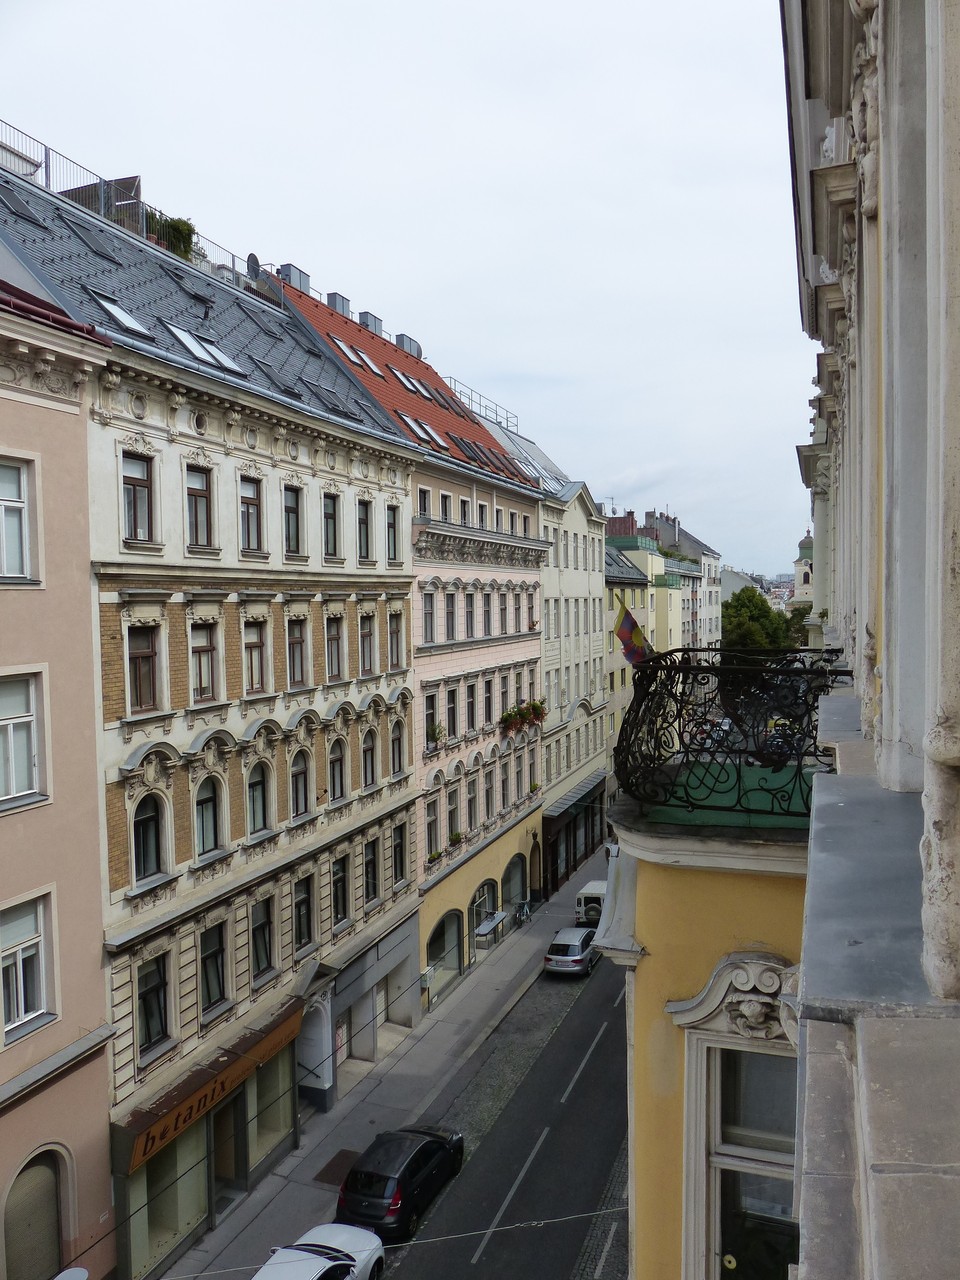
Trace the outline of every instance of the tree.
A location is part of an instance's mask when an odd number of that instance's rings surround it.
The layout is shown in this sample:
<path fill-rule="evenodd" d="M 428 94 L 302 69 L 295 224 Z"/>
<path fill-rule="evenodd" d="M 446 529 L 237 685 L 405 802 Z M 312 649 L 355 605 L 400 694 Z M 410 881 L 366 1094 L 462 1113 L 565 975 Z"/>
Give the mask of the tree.
<path fill-rule="evenodd" d="M 746 587 L 735 593 L 729 600 L 722 602 L 722 649 L 781 649 L 795 646 L 796 642 L 792 637 L 789 621 L 785 615 L 774 610 L 763 595 L 755 587 Z"/>

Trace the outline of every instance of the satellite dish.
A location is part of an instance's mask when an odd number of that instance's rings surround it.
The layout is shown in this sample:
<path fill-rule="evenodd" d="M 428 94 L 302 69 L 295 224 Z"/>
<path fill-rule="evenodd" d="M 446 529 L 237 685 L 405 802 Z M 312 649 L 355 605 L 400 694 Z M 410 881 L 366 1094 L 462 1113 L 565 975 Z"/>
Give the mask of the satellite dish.
<path fill-rule="evenodd" d="M 252 251 L 248 256 L 246 261 L 247 273 L 248 277 L 252 280 L 256 280 L 260 277 L 261 267 L 258 257 Z"/>

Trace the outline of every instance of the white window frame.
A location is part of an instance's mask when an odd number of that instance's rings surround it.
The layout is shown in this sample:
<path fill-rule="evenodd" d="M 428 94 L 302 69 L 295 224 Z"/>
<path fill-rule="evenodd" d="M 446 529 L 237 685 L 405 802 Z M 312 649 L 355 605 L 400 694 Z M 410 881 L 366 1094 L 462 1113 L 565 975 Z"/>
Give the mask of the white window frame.
<path fill-rule="evenodd" d="M 46 668 L 11 667 L 0 669 L 0 682 L 26 680 L 29 686 L 30 702 L 30 711 L 0 721 L 0 732 L 12 739 L 13 725 L 27 720 L 32 726 L 31 756 L 32 762 L 32 786 L 26 790 L 0 795 L 0 816 L 6 811 L 49 798 L 50 762 L 48 756 L 48 743 L 44 728 L 49 721 L 49 709 L 47 705 L 47 678 Z"/>
<path fill-rule="evenodd" d="M 36 1010 L 7 1024 L 5 1009 L 1 1044 L 9 1044 L 48 1024 L 57 1014 L 58 1001 L 56 955 L 56 928 L 53 886 L 49 886 L 11 900 L 0 903 L 0 965 L 28 947 L 36 944 L 39 955 L 40 1001 Z M 37 933 L 15 945 L 5 945 L 2 927 L 2 915 L 26 905 L 36 905 L 39 924 Z"/>
<path fill-rule="evenodd" d="M 42 543 L 40 526 L 39 469 L 37 456 L 6 452 L 0 455 L 0 465 L 11 467 L 19 472 L 20 499 L 0 499 L 0 582 L 4 587 L 39 586 L 43 580 Z M 20 527 L 23 550 L 23 573 L 8 573 L 5 561 L 3 526 L 4 510 L 8 507 L 21 513 Z"/>

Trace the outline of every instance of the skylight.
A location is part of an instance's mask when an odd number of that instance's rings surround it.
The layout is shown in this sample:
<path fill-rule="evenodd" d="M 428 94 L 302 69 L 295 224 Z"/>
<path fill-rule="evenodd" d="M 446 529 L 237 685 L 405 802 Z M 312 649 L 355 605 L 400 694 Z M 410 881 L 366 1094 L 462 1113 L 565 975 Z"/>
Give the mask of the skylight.
<path fill-rule="evenodd" d="M 27 220 L 38 226 L 45 228 L 46 224 L 41 219 L 27 204 L 18 193 L 4 184 L 0 184 L 0 199 L 10 212 L 17 216 Z"/>
<path fill-rule="evenodd" d="M 417 387 L 414 383 L 407 375 L 391 365 L 387 366 L 406 389 L 416 394 L 420 394 Z"/>
<path fill-rule="evenodd" d="M 91 290 L 92 296 L 97 302 L 121 327 L 130 332 L 152 338 L 152 332 L 120 305 L 115 299 Z"/>
<path fill-rule="evenodd" d="M 265 334 L 275 339 L 279 339 L 283 337 L 283 333 L 266 318 L 253 308 L 242 303 L 238 303 L 240 310 Z"/>
<path fill-rule="evenodd" d="M 65 224 L 97 255 L 113 262 L 118 265 L 123 265 L 110 242 L 96 229 L 75 221 L 61 213 L 60 217 Z"/>
<path fill-rule="evenodd" d="M 251 356 L 252 360 L 277 390 L 290 397 L 302 400 L 303 396 L 301 390 L 288 380 L 271 364 L 265 360 Z"/>
<path fill-rule="evenodd" d="M 218 347 L 211 339 L 203 338 L 168 322 L 167 326 L 171 332 L 191 354 L 204 363 L 218 365 L 227 370 L 245 376 L 245 371 L 229 356 Z"/>
<path fill-rule="evenodd" d="M 410 380 L 414 385 L 421 395 L 430 400 L 434 399 L 428 387 L 419 379 L 410 377 Z"/>
<path fill-rule="evenodd" d="M 356 420 L 360 420 L 362 415 L 349 406 L 347 402 L 334 391 L 301 374 L 300 381 L 304 383 L 325 408 L 338 414 Z"/>
<path fill-rule="evenodd" d="M 328 334 L 331 340 L 348 360 L 355 365 L 362 367 L 362 362 L 358 354 L 349 344 L 332 334 Z"/>
<path fill-rule="evenodd" d="M 417 421 L 420 427 L 427 433 L 430 440 L 439 448 L 445 451 L 449 451 L 449 447 L 445 440 L 427 423 L 419 419 Z"/>
<path fill-rule="evenodd" d="M 379 368 L 369 356 L 360 348 L 355 348 L 356 352 L 369 369 L 374 374 L 382 378 L 385 376 Z"/>
<path fill-rule="evenodd" d="M 401 420 L 418 439 L 425 443 L 431 443 L 431 437 L 420 422 L 409 415 L 398 410 L 397 412 L 398 416 Z"/>

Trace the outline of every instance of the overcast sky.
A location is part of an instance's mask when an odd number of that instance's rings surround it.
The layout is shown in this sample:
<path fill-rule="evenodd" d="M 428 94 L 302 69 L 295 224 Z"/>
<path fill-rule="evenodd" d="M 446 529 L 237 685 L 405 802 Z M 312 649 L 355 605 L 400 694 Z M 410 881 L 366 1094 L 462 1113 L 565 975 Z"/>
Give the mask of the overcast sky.
<path fill-rule="evenodd" d="M 693 0 L 672 6 L 627 0 L 346 0 L 276 0 L 272 3 L 170 0 L 145 7 L 115 0 L 5 0 L 5 58 L 0 117 L 106 178 L 142 174 L 144 200 L 171 215 L 191 217 L 201 235 L 243 255 L 254 250 L 264 264 L 291 261 L 309 273 L 314 290 L 339 292 L 381 317 L 387 330 L 415 336 L 431 364 L 506 407 L 572 477 L 586 480 L 596 500 L 623 508 L 668 510 L 737 568 L 772 574 L 790 569 L 810 514 L 793 447 L 808 438 L 815 349 L 800 332 L 778 7 L 772 0 Z"/>

